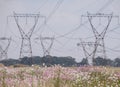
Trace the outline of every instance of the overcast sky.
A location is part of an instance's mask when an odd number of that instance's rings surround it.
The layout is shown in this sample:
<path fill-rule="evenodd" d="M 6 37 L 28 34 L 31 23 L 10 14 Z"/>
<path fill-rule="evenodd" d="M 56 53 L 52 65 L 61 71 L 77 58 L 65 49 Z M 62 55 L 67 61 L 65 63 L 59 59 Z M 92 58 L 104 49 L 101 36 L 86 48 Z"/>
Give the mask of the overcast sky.
<path fill-rule="evenodd" d="M 41 33 L 44 36 L 51 37 L 53 36 L 58 37 L 67 33 L 73 30 L 74 31 L 70 33 L 63 37 L 57 38 L 55 40 L 51 51 L 51 55 L 54 56 L 70 56 L 76 58 L 77 61 L 81 60 L 84 56 L 82 49 L 76 45 L 80 40 L 74 38 L 83 38 L 84 41 L 94 41 L 95 38 L 86 38 L 89 37 L 94 36 L 91 26 L 90 27 L 89 22 L 75 30 L 80 24 L 81 22 L 81 15 L 85 15 L 88 13 L 86 12 L 93 13 L 98 13 L 96 12 L 102 13 L 109 14 L 113 13 L 113 15 L 120 15 L 120 0 L 63 0 L 63 1 L 60 6 L 52 15 L 47 22 L 47 24 L 40 28 L 41 24 L 45 21 L 44 20 L 40 18 L 31 38 L 32 44 L 33 57 L 34 56 L 43 56 L 43 51 L 39 41 L 35 41 L 34 38 L 38 37 Z M 41 15 L 48 17 L 55 8 L 57 3 L 61 1 L 59 0 L 0 0 L 0 37 L 12 37 L 12 41 L 8 51 L 8 57 L 11 58 L 19 58 L 21 42 L 21 38 L 20 33 L 17 26 L 16 25 L 14 18 L 9 18 L 7 24 L 7 16 L 12 15 L 13 15 L 13 12 L 20 13 L 33 13 L 35 14 L 40 12 Z M 105 38 L 105 42 L 107 53 L 107 57 L 113 59 L 120 56 L 120 30 L 119 24 L 117 19 L 113 18 L 111 23 L 108 29 L 108 31 Z M 82 22 L 87 21 L 87 19 L 86 18 L 82 18 Z M 105 25 L 107 21 L 102 21 L 102 24 Z M 103 28 L 102 26 L 101 29 Z"/>

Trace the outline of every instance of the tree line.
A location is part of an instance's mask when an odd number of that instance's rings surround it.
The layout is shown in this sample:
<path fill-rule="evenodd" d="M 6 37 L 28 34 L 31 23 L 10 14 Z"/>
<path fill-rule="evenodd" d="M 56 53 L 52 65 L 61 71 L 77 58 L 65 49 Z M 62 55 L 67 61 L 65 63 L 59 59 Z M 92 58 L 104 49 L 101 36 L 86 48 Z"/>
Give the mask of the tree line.
<path fill-rule="evenodd" d="M 85 58 L 83 58 L 80 62 L 76 62 L 75 58 L 69 57 L 71 56 L 65 57 L 64 57 L 48 56 L 50 55 L 43 57 L 36 56 L 32 57 L 26 57 L 18 59 L 11 59 L 1 60 L 0 63 L 4 64 L 6 66 L 15 65 L 19 64 L 26 65 L 30 66 L 35 64 L 36 65 L 45 66 L 43 65 L 49 66 L 56 65 L 60 65 L 65 67 L 76 66 L 82 66 L 89 65 L 88 60 Z M 108 59 L 104 59 L 100 57 L 98 57 L 93 60 L 94 64 L 94 66 L 107 66 L 120 67 L 120 58 L 115 58 L 114 60 Z"/>

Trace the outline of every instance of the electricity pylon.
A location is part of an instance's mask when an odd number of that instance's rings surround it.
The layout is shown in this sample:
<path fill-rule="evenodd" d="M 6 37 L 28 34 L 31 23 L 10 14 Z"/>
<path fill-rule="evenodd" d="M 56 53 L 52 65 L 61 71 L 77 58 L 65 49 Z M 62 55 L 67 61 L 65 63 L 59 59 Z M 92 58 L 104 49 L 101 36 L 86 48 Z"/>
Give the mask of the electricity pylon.
<path fill-rule="evenodd" d="M 14 12 L 14 16 L 13 16 L 17 25 L 22 38 L 22 42 L 20 50 L 20 57 L 18 58 L 28 57 L 32 57 L 32 50 L 31 41 L 31 37 L 36 26 L 38 22 L 38 20 L 40 17 L 44 18 L 44 16 L 42 16 L 39 14 L 18 14 Z M 27 20 L 31 18 L 35 20 L 33 21 L 28 21 L 31 22 L 33 23 L 33 25 L 27 33 L 26 33 L 24 29 L 23 31 L 23 29 L 19 22 L 20 19 L 21 18 L 22 18 L 26 20 L 26 24 L 27 24 Z"/>
<path fill-rule="evenodd" d="M 89 65 L 94 65 L 95 64 L 94 61 L 95 55 L 96 51 L 95 53 L 96 49 L 96 45 L 101 45 L 96 43 L 97 42 L 85 42 L 81 40 L 81 42 L 76 44 L 78 45 L 76 46 L 78 46 L 82 47 L 85 57 L 88 61 Z"/>
<path fill-rule="evenodd" d="M 11 38 L 1 37 L 0 40 L 1 43 L 4 43 L 1 45 L 0 43 L 0 60 L 4 59 L 8 59 L 8 57 L 7 53 L 11 42 Z M 6 45 L 7 46 L 2 46 L 5 45 Z M 6 43 L 7 44 L 5 44 L 5 43 Z"/>
<path fill-rule="evenodd" d="M 94 14 L 87 13 L 87 15 L 82 15 L 82 17 L 87 17 L 92 28 L 93 34 L 94 32 L 95 40 L 95 44 L 96 42 L 95 49 L 96 50 L 94 54 L 95 55 L 98 53 L 103 55 L 99 55 L 103 58 L 106 58 L 107 56 L 106 57 L 105 43 L 104 39 L 108 29 L 110 25 L 111 21 L 113 17 L 117 17 L 118 19 L 118 16 L 113 16 L 113 14 L 104 14 L 100 13 Z M 104 25 L 106 22 L 106 24 L 101 32 L 97 29 L 99 28 L 97 27 L 102 26 L 101 20 L 103 19 L 105 19 L 103 20 L 107 19 L 107 21 L 108 22 L 104 21 Z M 95 18 L 99 19 L 99 26 L 95 27 L 95 25 L 93 23 L 93 19 L 95 19 Z M 101 45 L 98 45 L 99 44 Z"/>
<path fill-rule="evenodd" d="M 43 55 L 44 57 L 50 55 L 50 54 L 54 41 L 55 38 L 53 37 L 44 37 L 40 36 L 39 38 L 35 38 L 36 40 L 40 40 L 43 51 Z"/>

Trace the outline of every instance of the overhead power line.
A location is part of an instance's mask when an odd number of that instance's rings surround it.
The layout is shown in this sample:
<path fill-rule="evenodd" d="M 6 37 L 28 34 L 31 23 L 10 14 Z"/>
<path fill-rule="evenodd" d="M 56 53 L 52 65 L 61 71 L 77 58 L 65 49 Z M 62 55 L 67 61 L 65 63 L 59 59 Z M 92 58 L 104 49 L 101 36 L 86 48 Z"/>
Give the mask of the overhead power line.
<path fill-rule="evenodd" d="M 52 11 L 53 12 L 49 12 L 51 13 L 47 16 L 49 17 L 46 17 L 46 19 L 45 23 L 42 24 L 34 33 L 38 32 L 50 19 L 53 15 L 58 9 L 60 7 L 64 0 L 58 0 L 57 3 Z"/>
<path fill-rule="evenodd" d="M 77 26 L 76 28 L 72 29 L 68 32 L 62 35 L 58 36 L 58 38 L 64 37 L 78 30 L 87 23 L 88 23 L 88 20 L 86 21 L 82 24 Z M 102 11 L 114 1 L 115 0 L 110 0 L 112 1 L 108 0 L 108 2 L 100 8 L 97 12 L 98 13 Z"/>
<path fill-rule="evenodd" d="M 39 11 L 38 10 L 42 9 L 45 4 L 46 4 L 48 0 L 40 0 L 44 2 L 40 5 L 40 6 L 35 12 L 35 13 Z M 34 12 L 33 11 L 33 13 L 34 13 Z"/>

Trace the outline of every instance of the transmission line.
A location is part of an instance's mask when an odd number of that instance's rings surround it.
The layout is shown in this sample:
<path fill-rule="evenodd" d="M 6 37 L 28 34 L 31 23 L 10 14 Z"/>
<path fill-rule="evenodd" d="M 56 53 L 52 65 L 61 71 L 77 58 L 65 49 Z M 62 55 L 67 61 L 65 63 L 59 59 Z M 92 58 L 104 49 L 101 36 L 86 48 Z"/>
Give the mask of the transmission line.
<path fill-rule="evenodd" d="M 58 0 L 57 3 L 52 11 L 48 16 L 47 18 L 46 16 L 46 22 L 45 20 L 46 23 L 43 23 L 34 33 L 38 32 L 45 24 L 49 21 L 52 16 L 57 10 L 61 5 L 64 0 Z"/>
<path fill-rule="evenodd" d="M 34 13 L 33 11 L 34 14 L 36 11 L 38 12 L 39 9 L 40 11 L 41 7 L 42 9 L 43 7 L 48 0 L 44 0 L 44 1 L 40 7 L 38 9 L 38 10 L 37 9 Z"/>
<path fill-rule="evenodd" d="M 78 28 L 80 28 L 86 24 L 87 22 L 88 24 L 88 20 L 86 21 L 81 25 L 80 25 L 66 33 L 62 35 L 58 36 L 58 38 L 64 37 L 78 30 L 80 29 Z M 112 1 L 109 1 L 96 12 L 98 13 L 104 10 L 107 6 L 111 4 L 114 0 L 110 0 Z"/>

